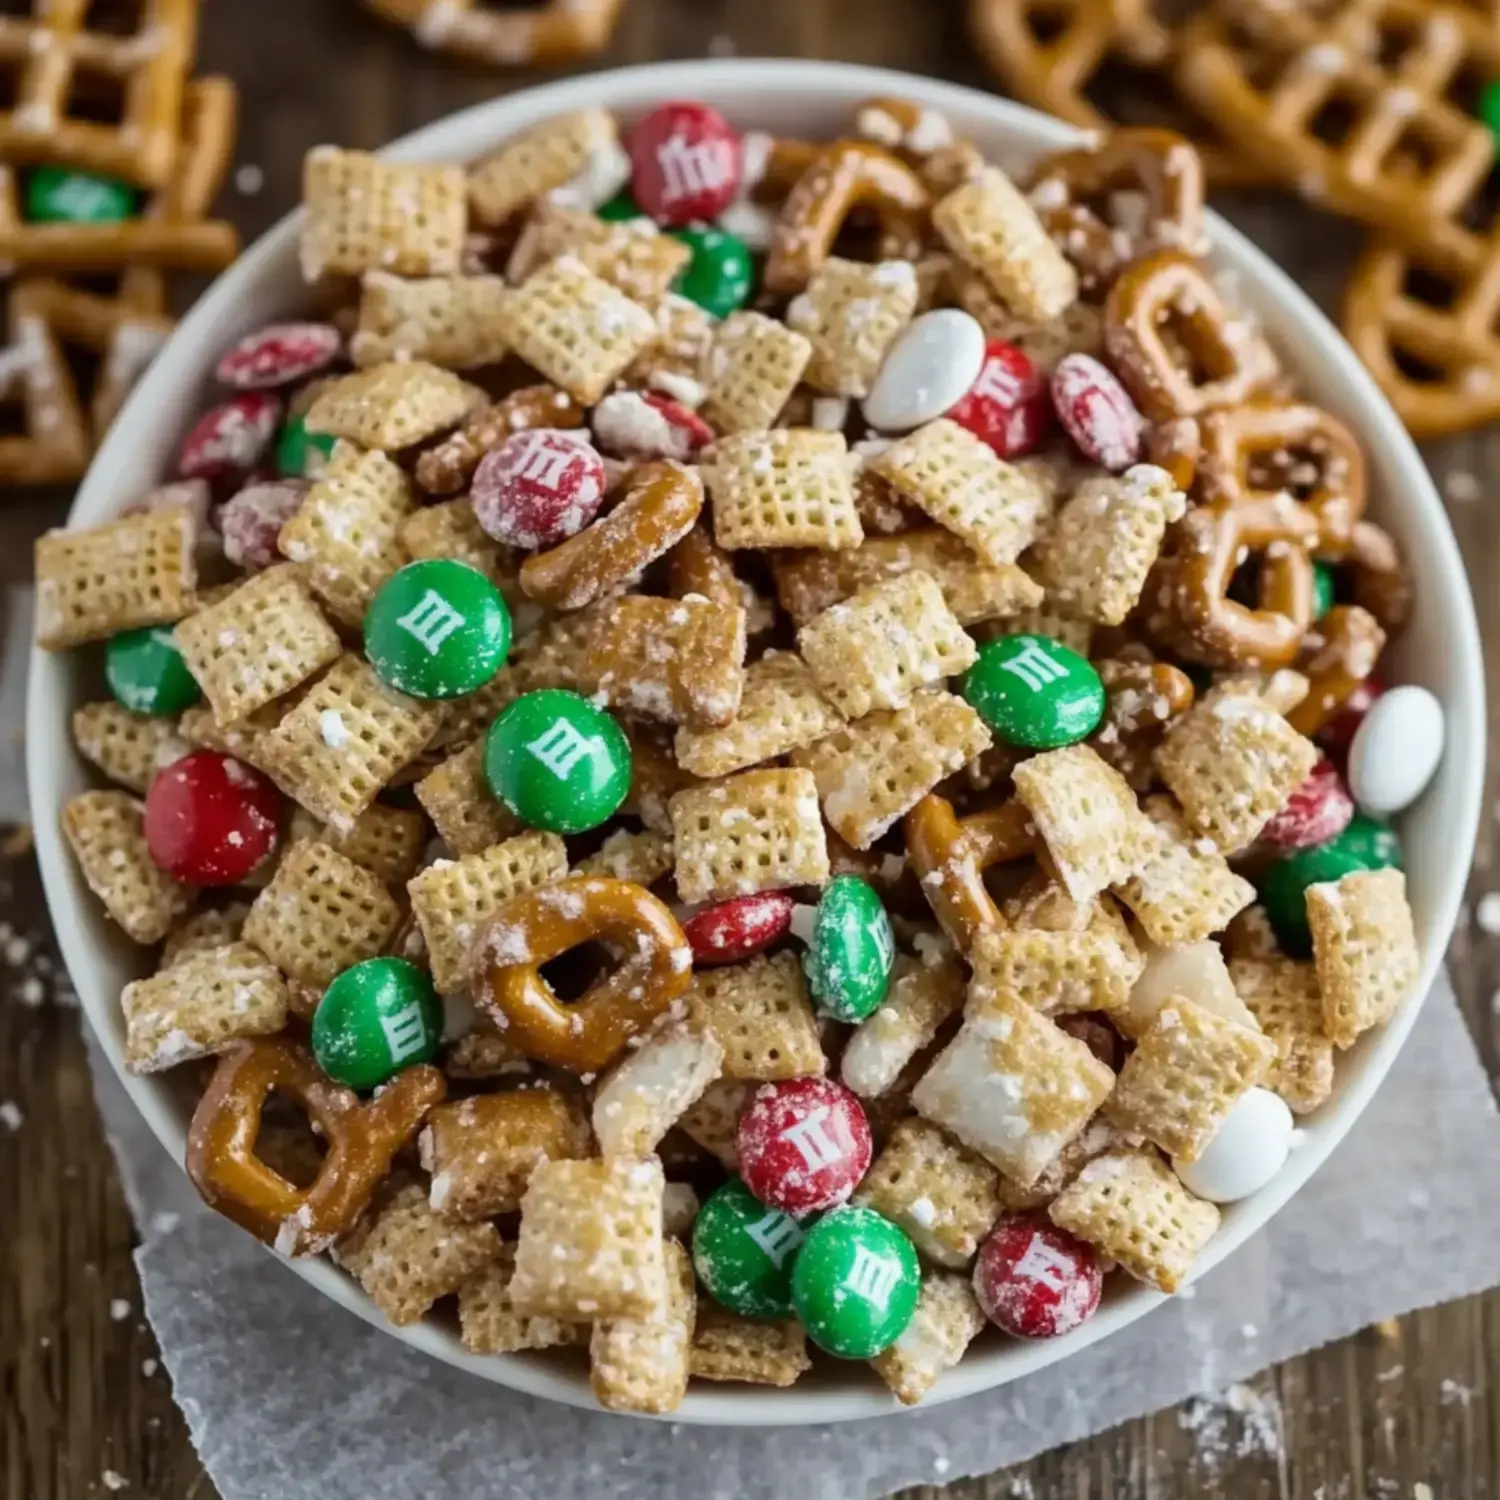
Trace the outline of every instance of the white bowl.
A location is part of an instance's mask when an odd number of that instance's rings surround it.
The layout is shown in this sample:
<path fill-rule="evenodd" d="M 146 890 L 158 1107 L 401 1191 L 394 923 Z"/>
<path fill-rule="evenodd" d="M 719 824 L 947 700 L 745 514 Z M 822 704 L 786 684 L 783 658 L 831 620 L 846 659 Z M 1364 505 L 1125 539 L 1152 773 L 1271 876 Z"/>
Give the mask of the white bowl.
<path fill-rule="evenodd" d="M 1423 961 L 1419 994 L 1433 979 L 1455 921 L 1475 838 L 1485 756 L 1481 652 L 1467 580 L 1439 499 L 1415 449 L 1395 415 L 1341 337 L 1286 273 L 1221 220 L 1209 218 L 1215 265 L 1238 274 L 1240 297 L 1255 310 L 1312 397 L 1341 416 L 1363 440 L 1372 480 L 1371 511 L 1399 540 L 1415 574 L 1417 607 L 1391 667 L 1398 679 L 1426 684 L 1447 712 L 1448 750 L 1437 780 L 1401 824 Z M 630 118 L 664 98 L 701 96 L 741 127 L 826 138 L 846 129 L 856 102 L 872 94 L 900 95 L 943 112 L 994 160 L 1021 162 L 1073 139 L 1071 128 L 1000 98 L 894 72 L 819 62 L 694 60 L 585 76 L 494 100 L 410 135 L 389 149 L 392 159 L 467 162 L 539 118 L 598 104 Z M 143 967 L 139 953 L 109 925 L 69 856 L 59 830 L 60 807 L 91 780 L 70 742 L 69 713 L 98 684 L 86 681 L 88 654 L 32 654 L 27 766 L 40 863 L 60 946 L 83 1007 L 128 1093 L 174 1160 L 183 1160 L 187 1117 L 162 1081 L 124 1072 L 118 992 Z M 263 237 L 201 299 L 152 365 L 102 447 L 77 496 L 70 522 L 83 527 L 103 521 L 165 474 L 176 443 L 208 397 L 214 360 L 234 339 L 301 303 L 295 213 Z M 1225 1211 L 1223 1225 L 1198 1262 L 1198 1274 L 1218 1263 L 1265 1223 L 1303 1185 L 1356 1121 L 1407 1037 L 1418 1007 L 1414 1000 L 1385 1028 L 1367 1035 L 1340 1060 L 1335 1096 L 1306 1123 L 1306 1142 L 1272 1185 Z M 695 1385 L 675 1421 L 745 1426 L 843 1421 L 901 1410 L 865 1367 L 855 1366 L 783 1390 Z M 352 1280 L 324 1261 L 295 1261 L 292 1269 L 338 1303 L 412 1346 L 506 1387 L 580 1406 L 594 1405 L 582 1369 L 544 1356 L 472 1357 L 437 1326 L 392 1329 Z M 1124 1327 L 1162 1301 L 1161 1295 L 1133 1283 L 1117 1287 L 1096 1316 L 1069 1338 L 1048 1342 L 984 1340 L 932 1391 L 928 1406 L 1019 1379 Z"/>

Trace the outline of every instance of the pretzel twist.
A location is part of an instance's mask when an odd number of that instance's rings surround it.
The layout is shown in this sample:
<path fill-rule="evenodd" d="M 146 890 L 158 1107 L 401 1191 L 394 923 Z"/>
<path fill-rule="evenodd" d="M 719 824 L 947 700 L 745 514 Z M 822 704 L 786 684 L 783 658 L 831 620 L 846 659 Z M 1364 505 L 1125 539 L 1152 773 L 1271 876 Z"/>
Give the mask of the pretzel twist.
<path fill-rule="evenodd" d="M 1334 606 L 1309 634 L 1299 669 L 1310 683 L 1306 696 L 1286 714 L 1289 724 L 1300 733 L 1312 738 L 1337 716 L 1357 688 L 1372 674 L 1387 636 L 1371 612 L 1356 606 Z"/>

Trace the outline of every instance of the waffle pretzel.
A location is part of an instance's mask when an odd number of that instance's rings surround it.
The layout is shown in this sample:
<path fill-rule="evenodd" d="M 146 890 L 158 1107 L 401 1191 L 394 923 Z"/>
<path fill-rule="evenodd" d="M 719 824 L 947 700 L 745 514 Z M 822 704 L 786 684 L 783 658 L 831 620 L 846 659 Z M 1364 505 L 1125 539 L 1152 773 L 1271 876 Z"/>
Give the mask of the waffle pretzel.
<path fill-rule="evenodd" d="M 1336 606 L 1326 614 L 1308 638 L 1308 648 L 1298 669 L 1308 678 L 1309 688 L 1304 698 L 1286 713 L 1287 722 L 1300 733 L 1310 738 L 1326 726 L 1342 709 L 1357 688 L 1371 675 L 1385 642 L 1386 635 L 1372 613 L 1357 606 Z"/>
<path fill-rule="evenodd" d="M 606 515 L 556 547 L 527 559 L 520 571 L 522 591 L 545 607 L 571 611 L 587 606 L 624 583 L 683 539 L 695 522 L 703 506 L 703 484 L 697 472 L 668 461 L 643 465 L 632 472 L 624 498 Z"/>
<path fill-rule="evenodd" d="M 881 259 L 915 260 L 921 252 L 930 197 L 919 175 L 895 154 L 868 141 L 837 141 L 818 153 L 788 194 L 775 227 L 763 280 L 766 290 L 781 294 L 799 293 L 830 254 L 835 240 L 849 213 L 862 208 L 874 212 L 879 228 L 878 254 Z"/>
<path fill-rule="evenodd" d="M 1035 850 L 1036 836 L 1028 810 L 1014 799 L 960 819 L 949 800 L 930 792 L 905 816 L 904 825 L 909 862 L 937 918 L 962 953 L 968 953 L 981 932 L 1006 926 L 1005 919 L 985 886 L 983 875 L 989 867 L 1027 857 Z"/>
<path fill-rule="evenodd" d="M 687 991 L 691 978 L 691 952 L 678 923 L 666 906 L 642 887 L 608 877 L 584 875 L 516 895 L 497 909 L 475 948 L 473 992 L 480 1007 L 527 1056 L 578 1073 L 595 1073 L 608 1066 L 636 1035 Z M 581 998 L 567 1006 L 560 1002 L 539 968 L 572 948 L 591 941 L 616 946 L 624 956 L 615 971 L 595 981 Z"/>
<path fill-rule="evenodd" d="M 547 67 L 570 63 L 599 52 L 610 43 L 624 0 L 553 0 L 539 8 L 523 11 L 506 10 L 475 0 L 365 0 L 371 11 L 409 30 L 422 46 L 478 63 L 506 67 L 529 66 Z"/>
<path fill-rule="evenodd" d="M 225 1051 L 195 1111 L 188 1135 L 186 1170 L 207 1203 L 286 1255 L 318 1254 L 352 1226 L 389 1170 L 396 1153 L 415 1137 L 429 1109 L 444 1098 L 447 1084 L 440 1070 L 423 1064 L 403 1070 L 369 1104 L 332 1082 L 317 1065 L 306 1047 L 284 1035 L 237 1042 Z M 298 1103 L 308 1114 L 327 1148 L 315 1179 L 308 1188 L 298 1187 L 270 1168 L 255 1152 L 263 1107 L 273 1091 Z"/>

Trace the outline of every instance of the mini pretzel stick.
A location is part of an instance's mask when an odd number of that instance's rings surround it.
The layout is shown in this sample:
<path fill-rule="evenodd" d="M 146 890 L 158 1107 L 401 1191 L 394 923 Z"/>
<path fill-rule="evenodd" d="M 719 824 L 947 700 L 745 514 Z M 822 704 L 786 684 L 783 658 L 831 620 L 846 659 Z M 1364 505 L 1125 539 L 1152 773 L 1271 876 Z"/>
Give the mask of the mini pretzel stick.
<path fill-rule="evenodd" d="M 546 608 L 576 610 L 587 606 L 627 580 L 679 542 L 693 526 L 703 506 L 703 484 L 697 472 L 668 461 L 643 465 L 633 471 L 625 497 L 606 515 L 555 548 L 527 559 L 520 571 L 521 590 Z"/>
<path fill-rule="evenodd" d="M 845 219 L 858 207 L 873 210 L 880 228 L 880 258 L 915 260 L 920 251 L 931 198 L 917 173 L 889 151 L 866 141 L 841 141 L 828 146 L 815 157 L 788 195 L 774 233 L 763 282 L 768 291 L 787 294 L 799 292 L 830 253 Z"/>
<path fill-rule="evenodd" d="M 401 1148 L 414 1138 L 428 1110 L 444 1098 L 447 1086 L 441 1071 L 423 1064 L 401 1071 L 369 1105 L 327 1078 L 306 1047 L 284 1035 L 237 1042 L 225 1052 L 194 1113 L 188 1136 L 186 1168 L 204 1201 L 285 1255 L 318 1254 L 354 1224 Z M 273 1091 L 298 1103 L 307 1112 L 328 1147 L 315 1181 L 305 1190 L 284 1179 L 256 1156 L 255 1145 L 265 1101 Z"/>
<path fill-rule="evenodd" d="M 575 429 L 586 424 L 586 409 L 557 387 L 541 384 L 522 388 L 472 413 L 457 430 L 419 455 L 414 473 L 419 486 L 430 495 L 455 494 L 467 485 L 482 456 L 514 432 L 535 428 Z"/>
<path fill-rule="evenodd" d="M 1372 674 L 1387 637 L 1372 613 L 1358 606 L 1335 606 L 1309 633 L 1308 642 L 1319 641 L 1299 667 L 1309 680 L 1309 693 L 1285 715 L 1289 724 L 1300 733 L 1312 738 L 1339 713 L 1356 688 Z"/>

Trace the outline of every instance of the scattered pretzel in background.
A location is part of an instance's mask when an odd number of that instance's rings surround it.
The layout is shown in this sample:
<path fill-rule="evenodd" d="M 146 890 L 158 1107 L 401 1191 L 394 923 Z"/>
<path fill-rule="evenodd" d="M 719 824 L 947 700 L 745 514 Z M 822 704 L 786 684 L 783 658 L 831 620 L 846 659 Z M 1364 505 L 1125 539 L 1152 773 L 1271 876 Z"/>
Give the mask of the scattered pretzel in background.
<path fill-rule="evenodd" d="M 565 65 L 603 50 L 610 43 L 624 0 L 554 0 L 539 9 L 520 11 L 502 10 L 478 0 L 365 0 L 371 11 L 407 29 L 422 46 L 481 64 L 504 67 Z"/>

